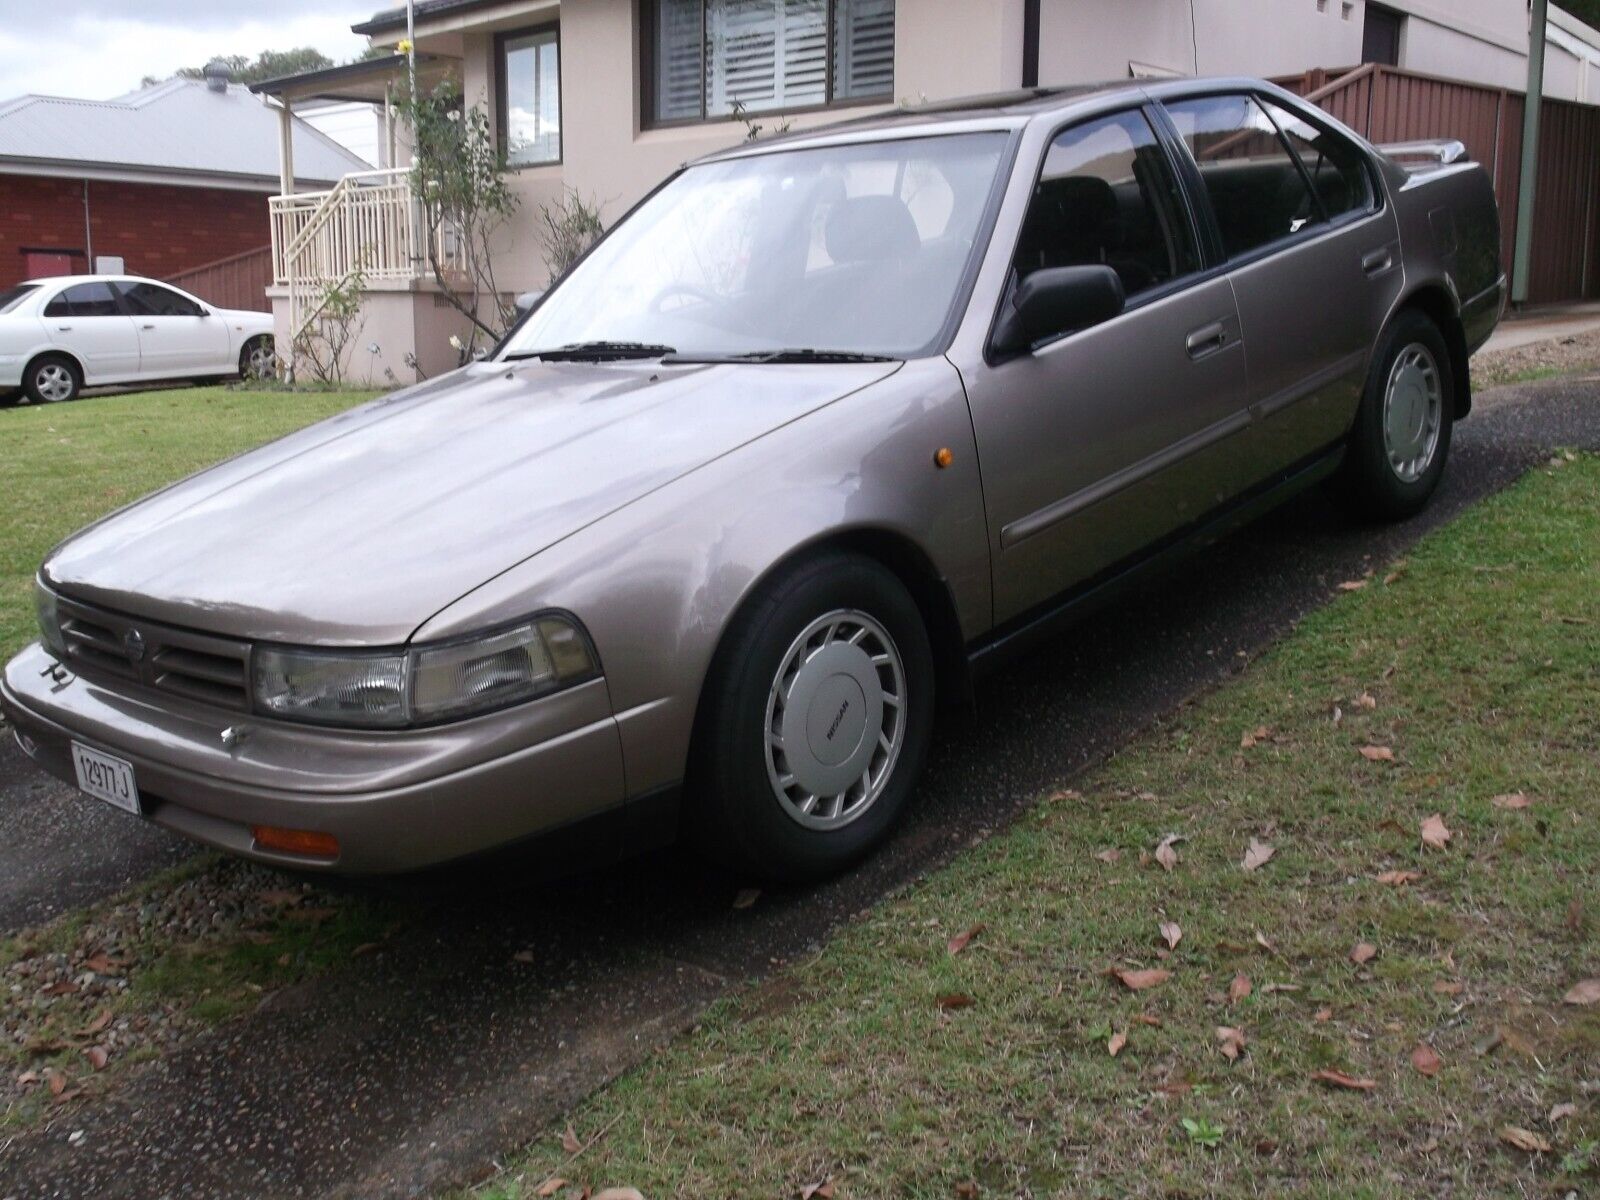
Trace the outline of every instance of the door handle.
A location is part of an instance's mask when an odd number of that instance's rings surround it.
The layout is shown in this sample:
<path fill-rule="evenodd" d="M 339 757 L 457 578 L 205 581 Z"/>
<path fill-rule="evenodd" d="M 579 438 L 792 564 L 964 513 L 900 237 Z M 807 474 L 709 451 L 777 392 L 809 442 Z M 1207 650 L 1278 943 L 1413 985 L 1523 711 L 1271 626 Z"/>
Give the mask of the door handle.
<path fill-rule="evenodd" d="M 1362 257 L 1361 265 L 1364 272 L 1368 277 L 1376 277 L 1388 271 L 1394 265 L 1394 260 L 1392 250 L 1386 246 L 1369 252 Z"/>
<path fill-rule="evenodd" d="M 58 331 L 65 332 L 70 332 L 73 327 L 69 325 L 61 325 L 57 327 Z"/>
<path fill-rule="evenodd" d="M 1186 347 L 1189 357 L 1197 360 L 1220 350 L 1226 344 L 1227 336 L 1225 324 L 1221 321 L 1216 321 L 1192 331 L 1186 336 Z"/>
<path fill-rule="evenodd" d="M 152 331 L 157 327 L 153 324 L 144 324 L 140 326 L 142 330 Z"/>

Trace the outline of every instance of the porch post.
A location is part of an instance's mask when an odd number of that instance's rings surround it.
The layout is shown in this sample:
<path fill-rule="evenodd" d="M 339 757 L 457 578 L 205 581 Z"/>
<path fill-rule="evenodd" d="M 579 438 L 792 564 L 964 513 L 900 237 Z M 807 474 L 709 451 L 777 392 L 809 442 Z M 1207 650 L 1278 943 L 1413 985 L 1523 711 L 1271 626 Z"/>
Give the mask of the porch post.
<path fill-rule="evenodd" d="M 1517 216 L 1515 231 L 1511 299 L 1514 304 L 1522 305 L 1529 297 L 1534 214 L 1539 157 L 1538 150 L 1548 8 L 1548 0 L 1532 0 L 1527 89 L 1525 96 Z"/>
<path fill-rule="evenodd" d="M 279 121 L 280 183 L 280 195 L 292 195 L 295 190 L 295 178 L 293 158 L 293 119 L 291 102 L 287 95 L 280 96 Z"/>

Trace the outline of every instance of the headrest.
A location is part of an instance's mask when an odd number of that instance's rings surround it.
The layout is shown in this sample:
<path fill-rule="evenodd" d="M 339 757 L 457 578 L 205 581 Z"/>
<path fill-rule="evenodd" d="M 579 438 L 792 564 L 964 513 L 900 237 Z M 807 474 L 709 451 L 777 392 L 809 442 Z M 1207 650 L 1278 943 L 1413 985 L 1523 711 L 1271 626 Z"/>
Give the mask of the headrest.
<path fill-rule="evenodd" d="M 847 199 L 835 205 L 828 217 L 825 228 L 825 244 L 830 257 L 835 263 L 887 260 L 915 255 L 921 249 L 921 240 L 914 220 L 905 202 L 894 196 L 873 195 Z"/>
<path fill-rule="evenodd" d="M 1075 175 L 1044 182 L 1040 189 L 1061 205 L 1062 213 L 1080 227 L 1097 228 L 1114 219 L 1117 211 L 1116 194 L 1110 184 L 1097 176 Z"/>

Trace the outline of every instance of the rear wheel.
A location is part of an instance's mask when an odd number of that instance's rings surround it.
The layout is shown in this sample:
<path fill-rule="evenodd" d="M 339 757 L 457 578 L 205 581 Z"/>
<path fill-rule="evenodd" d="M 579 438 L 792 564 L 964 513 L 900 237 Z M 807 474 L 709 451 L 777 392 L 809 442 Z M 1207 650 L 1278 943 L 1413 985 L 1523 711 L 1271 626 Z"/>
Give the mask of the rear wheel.
<path fill-rule="evenodd" d="M 1384 333 L 1370 371 L 1339 480 L 1345 499 L 1364 516 L 1380 520 L 1399 520 L 1413 515 L 1424 508 L 1444 474 L 1453 428 L 1454 378 L 1448 349 L 1439 328 L 1421 312 L 1404 310 Z"/>
<path fill-rule="evenodd" d="M 25 394 L 22 390 L 14 389 L 0 389 L 0 408 L 11 407 L 17 405 L 24 398 Z"/>
<path fill-rule="evenodd" d="M 701 845 L 730 866 L 768 878 L 792 880 L 820 877 L 840 870 L 878 844 L 903 811 L 925 758 L 932 728 L 934 675 L 930 644 L 916 604 L 899 580 L 876 562 L 856 555 L 831 552 L 806 561 L 770 580 L 732 624 L 710 675 L 689 781 L 689 812 Z"/>
<path fill-rule="evenodd" d="M 82 387 L 82 378 L 80 370 L 72 360 L 62 355 L 45 355 L 30 363 L 25 374 L 24 385 L 29 398 L 36 403 L 52 403 L 68 401 L 76 398 Z"/>

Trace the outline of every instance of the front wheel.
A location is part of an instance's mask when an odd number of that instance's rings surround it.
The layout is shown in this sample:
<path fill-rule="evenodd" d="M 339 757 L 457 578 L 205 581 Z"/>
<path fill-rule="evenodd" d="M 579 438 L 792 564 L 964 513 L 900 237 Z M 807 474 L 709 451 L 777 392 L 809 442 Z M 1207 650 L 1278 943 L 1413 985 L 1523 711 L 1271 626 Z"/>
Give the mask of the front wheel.
<path fill-rule="evenodd" d="M 70 359 L 60 355 L 46 355 L 29 364 L 24 381 L 25 389 L 30 399 L 35 403 L 53 403 L 69 401 L 77 397 L 82 387 L 82 377 L 75 363 Z"/>
<path fill-rule="evenodd" d="M 271 377 L 275 374 L 277 365 L 274 340 L 270 335 L 259 335 L 249 340 L 241 349 L 240 362 L 240 376 L 244 381 L 257 380 Z"/>
<path fill-rule="evenodd" d="M 710 674 L 688 782 L 688 811 L 700 844 L 732 867 L 770 879 L 795 880 L 822 877 L 846 867 L 882 840 L 906 806 L 926 756 L 934 710 L 934 670 L 928 636 L 915 602 L 894 574 L 868 558 L 830 552 L 806 561 L 770 580 L 732 624 Z"/>
<path fill-rule="evenodd" d="M 1339 479 L 1340 489 L 1348 503 L 1365 516 L 1379 520 L 1399 520 L 1416 514 L 1426 506 L 1443 475 L 1450 447 L 1453 425 L 1454 381 L 1449 350 L 1438 327 L 1421 312 L 1409 310 L 1401 312 L 1384 333 L 1370 371 Z"/>

